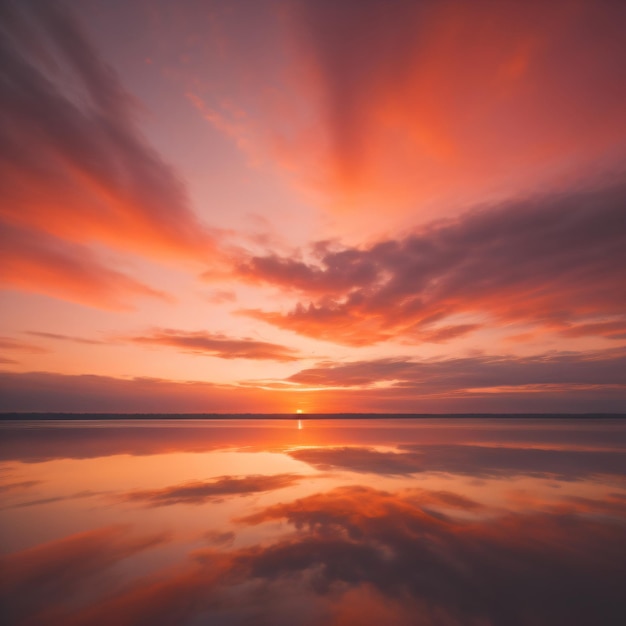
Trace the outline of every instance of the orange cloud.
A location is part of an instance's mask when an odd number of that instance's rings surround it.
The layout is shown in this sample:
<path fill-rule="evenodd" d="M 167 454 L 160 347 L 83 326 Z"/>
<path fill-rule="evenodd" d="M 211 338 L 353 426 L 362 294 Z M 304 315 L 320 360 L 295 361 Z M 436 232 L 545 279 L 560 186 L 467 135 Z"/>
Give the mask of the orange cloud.
<path fill-rule="evenodd" d="M 4 12 L 2 31 L 5 82 L 1 98 L 3 116 L 11 122 L 3 125 L 0 180 L 3 196 L 0 213 L 4 241 L 2 279 L 3 286 L 31 291 L 107 309 L 127 309 L 133 297 L 162 295 L 103 262 L 89 247 L 99 243 L 125 253 L 137 253 L 159 261 L 191 262 L 200 267 L 216 267 L 222 262 L 216 241 L 216 232 L 201 222 L 191 208 L 184 184 L 175 170 L 163 160 L 145 140 L 137 123 L 138 103 L 127 93 L 114 71 L 99 56 L 69 9 L 57 3 L 11 4 Z"/>
<path fill-rule="evenodd" d="M 3 93 L 3 113 L 12 120 L 4 129 L 4 157 L 0 162 L 0 179 L 6 199 L 1 208 L 2 219 L 22 227 L 37 229 L 71 241 L 98 241 L 114 247 L 150 255 L 158 259 L 166 257 L 209 259 L 214 249 L 213 236 L 189 208 L 185 190 L 177 175 L 144 140 L 135 123 L 137 105 L 124 89 L 112 69 L 102 61 L 71 14 L 58 4 L 12 5 L 5 16 L 4 25 L 11 33 L 3 40 L 7 48 L 6 64 L 7 86 Z"/>
<path fill-rule="evenodd" d="M 313 0 L 295 0 L 265 11 L 216 13 L 229 48 L 212 51 L 227 58 L 233 78 L 201 89 L 202 71 L 189 81 L 190 98 L 211 124 L 233 140 L 253 161 L 272 161 L 331 214 L 331 232 L 360 236 L 414 226 L 415 222 L 504 197 L 567 188 L 602 171 L 623 170 L 626 136 L 624 48 L 623 35 L 626 13 L 621 3 L 584 0 L 545 3 L 489 2 L 391 0 L 387 3 Z M 272 38 L 261 58 L 248 44 L 247 19 L 263 23 Z"/>
<path fill-rule="evenodd" d="M 339 212 L 351 205 L 349 225 L 358 228 L 356 214 L 386 228 L 395 210 L 406 215 L 432 215 L 432 211 L 454 211 L 491 193 L 499 195 L 561 185 L 564 168 L 571 183 L 597 163 L 610 168 L 623 162 L 626 121 L 624 107 L 626 76 L 622 59 L 626 52 L 622 35 L 626 14 L 621 3 L 571 2 L 542 3 L 449 1 L 434 4 L 395 0 L 388 5 L 376 2 L 344 3 L 305 0 L 293 4 L 291 14 L 301 89 L 314 98 L 322 119 L 317 133 L 307 145 L 293 146 L 292 160 L 302 165 L 302 177 L 320 181 Z M 327 146 L 325 159 L 319 159 L 320 144 Z M 307 159 L 307 153 L 317 154 L 317 163 Z"/>
<path fill-rule="evenodd" d="M 14 226 L 0 222 L 0 286 L 48 295 L 91 306 L 112 310 L 127 310 L 132 308 L 129 303 L 140 297 L 154 297 L 167 301 L 171 299 L 167 294 L 149 287 L 127 275 L 108 267 L 87 247 L 60 239 L 40 231 Z"/>

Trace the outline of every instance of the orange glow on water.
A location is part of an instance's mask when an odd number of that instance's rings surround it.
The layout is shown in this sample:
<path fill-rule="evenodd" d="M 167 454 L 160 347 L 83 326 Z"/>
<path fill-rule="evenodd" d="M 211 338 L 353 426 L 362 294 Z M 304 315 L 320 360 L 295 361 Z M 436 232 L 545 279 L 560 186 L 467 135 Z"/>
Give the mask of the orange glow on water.
<path fill-rule="evenodd" d="M 157 606 L 161 618 L 191 624 L 201 615 L 218 622 L 225 603 L 232 603 L 236 623 L 246 623 L 249 613 L 239 616 L 238 605 L 260 610 L 259 598 L 273 600 L 263 608 L 269 619 L 292 609 L 282 604 L 288 595 L 299 597 L 290 624 L 302 624 L 302 603 L 324 623 L 332 613 L 338 624 L 355 619 L 367 626 L 386 616 L 411 624 L 417 606 L 436 606 L 438 616 L 455 613 L 468 623 L 478 614 L 520 616 L 519 593 L 524 589 L 524 611 L 535 624 L 546 615 L 583 626 L 590 610 L 621 610 L 623 599 L 613 577 L 626 547 L 623 534 L 625 485 L 623 479 L 624 423 L 610 420 L 308 420 L 306 430 L 293 430 L 293 420 L 122 420 L 115 422 L 50 422 L 37 425 L 3 422 L 0 452 L 2 546 L 0 592 L 4 607 L 13 618 L 48 624 L 93 624 L 147 622 Z M 493 603 L 487 593 L 477 606 L 466 603 L 467 579 L 458 577 L 460 561 L 473 581 L 483 575 L 499 582 L 500 597 L 511 595 L 511 604 Z M 564 580 L 585 585 L 586 596 L 560 595 Z M 320 578 L 308 579 L 311 571 L 319 572 L 334 593 L 319 593 Z M 241 588 L 261 582 L 263 593 L 248 597 Z M 115 585 L 101 574 L 115 572 Z M 593 433 L 594 447 L 581 445 Z M 540 576 L 544 567 L 551 568 L 548 580 Z"/>

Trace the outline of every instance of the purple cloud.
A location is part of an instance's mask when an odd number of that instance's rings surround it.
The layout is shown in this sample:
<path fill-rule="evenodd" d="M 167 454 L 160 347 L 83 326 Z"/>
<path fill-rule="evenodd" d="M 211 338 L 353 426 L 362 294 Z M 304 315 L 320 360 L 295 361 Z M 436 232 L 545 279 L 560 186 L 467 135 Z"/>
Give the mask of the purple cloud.
<path fill-rule="evenodd" d="M 272 256 L 253 258 L 239 268 L 242 278 L 299 290 L 304 298 L 289 312 L 245 310 L 244 314 L 302 334 L 347 345 L 366 345 L 393 338 L 421 341 L 443 341 L 476 330 L 481 324 L 450 324 L 450 317 L 459 314 L 477 315 L 497 322 L 532 324 L 541 329 L 573 335 L 597 335 L 618 339 L 626 332 L 626 294 L 621 287 L 626 279 L 626 186 L 622 183 L 604 188 L 509 202 L 500 206 L 468 213 L 456 219 L 436 222 L 405 238 L 384 240 L 367 247 L 335 250 L 323 245 L 317 248 L 318 261 L 310 262 Z"/>
<path fill-rule="evenodd" d="M 147 335 L 134 337 L 130 340 L 138 344 L 170 347 L 185 352 L 227 359 L 242 358 L 259 360 L 294 361 L 298 360 L 298 352 L 285 346 L 256 340 L 248 338 L 232 338 L 221 334 L 202 331 L 192 332 L 168 329 L 158 329 Z"/>

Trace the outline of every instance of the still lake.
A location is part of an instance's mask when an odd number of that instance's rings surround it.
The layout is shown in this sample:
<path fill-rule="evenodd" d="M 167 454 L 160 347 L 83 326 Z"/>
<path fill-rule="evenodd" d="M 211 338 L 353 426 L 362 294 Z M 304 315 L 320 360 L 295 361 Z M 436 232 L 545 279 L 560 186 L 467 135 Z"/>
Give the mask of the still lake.
<path fill-rule="evenodd" d="M 32 421 L 0 423 L 0 609 L 4 625 L 56 626 L 347 625 L 484 626 L 626 625 L 626 419 L 445 419 L 380 419 Z"/>

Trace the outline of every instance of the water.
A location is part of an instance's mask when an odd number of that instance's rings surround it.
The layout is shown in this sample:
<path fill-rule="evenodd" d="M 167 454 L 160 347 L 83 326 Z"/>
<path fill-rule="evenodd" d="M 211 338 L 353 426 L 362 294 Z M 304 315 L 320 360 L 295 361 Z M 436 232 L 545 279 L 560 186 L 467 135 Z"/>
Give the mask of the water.
<path fill-rule="evenodd" d="M 0 525 L 3 623 L 31 625 L 282 625 L 555 626 L 626 624 L 626 420 L 469 419 L 293 420 L 3 422 L 0 426 Z"/>

